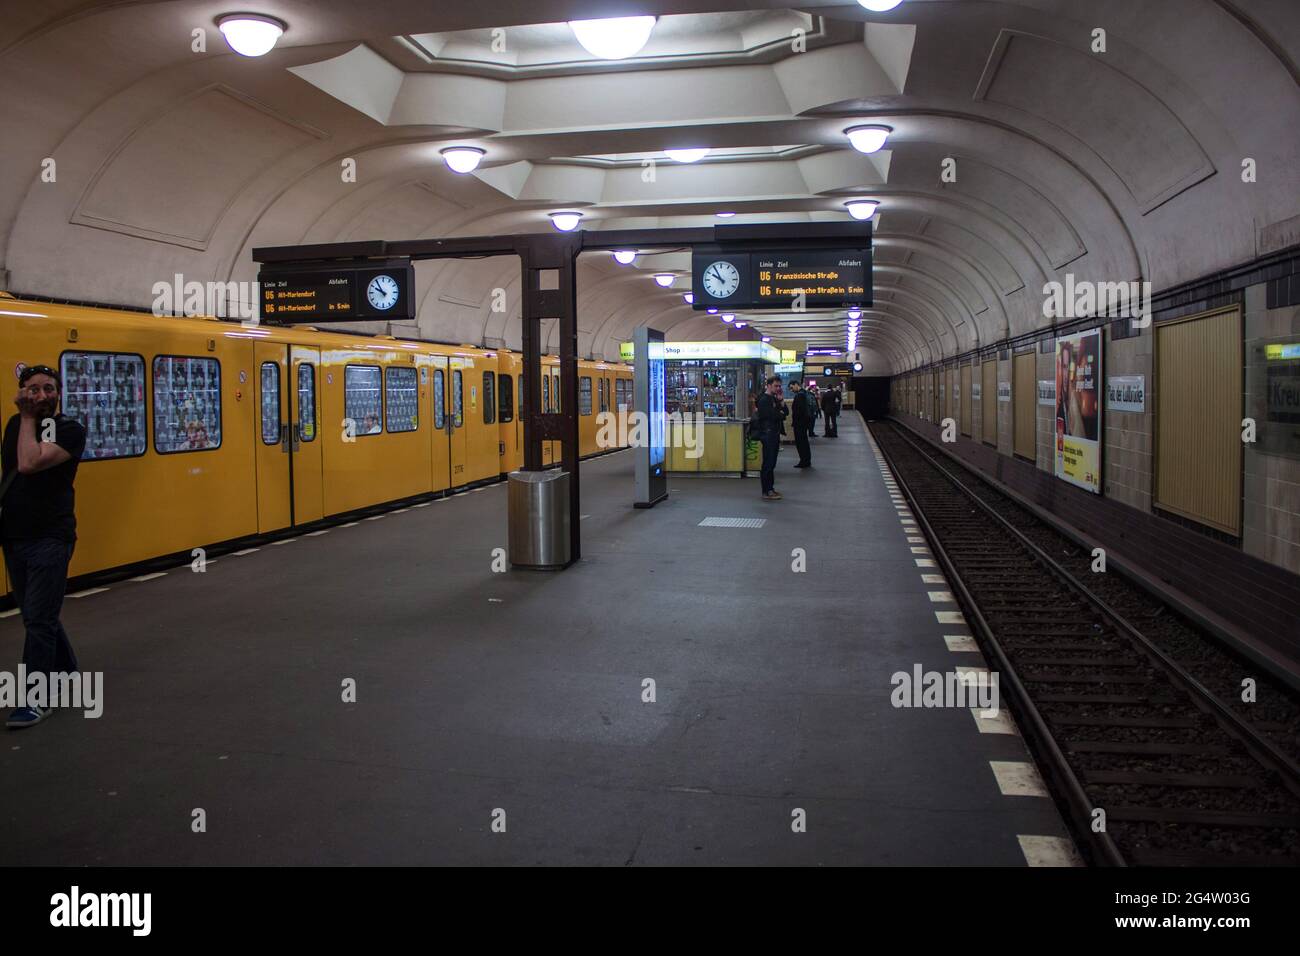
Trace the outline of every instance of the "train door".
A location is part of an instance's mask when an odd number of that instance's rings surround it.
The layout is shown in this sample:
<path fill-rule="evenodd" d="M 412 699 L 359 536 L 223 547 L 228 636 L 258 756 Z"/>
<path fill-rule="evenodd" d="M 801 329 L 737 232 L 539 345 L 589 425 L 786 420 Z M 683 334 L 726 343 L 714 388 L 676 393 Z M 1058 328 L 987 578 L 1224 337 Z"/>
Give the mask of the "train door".
<path fill-rule="evenodd" d="M 446 408 L 447 426 L 450 443 L 450 474 L 452 487 L 464 484 L 468 478 L 467 466 L 469 457 L 467 420 L 466 415 L 467 361 L 464 357 L 453 356 L 448 361 L 447 403 Z"/>
<path fill-rule="evenodd" d="M 290 435 L 288 427 L 288 382 L 287 367 L 289 346 L 277 343 L 254 342 L 254 350 L 258 424 L 255 460 L 257 499 L 258 532 L 265 533 L 285 528 L 292 523 L 291 497 Z"/>
<path fill-rule="evenodd" d="M 293 491 L 291 503 L 293 524 L 300 525 L 321 519 L 324 513 L 323 494 L 322 444 L 319 438 L 319 405 L 317 390 L 320 362 L 320 349 L 292 345 L 291 350 L 291 385 L 289 389 L 291 469 Z"/>
<path fill-rule="evenodd" d="M 427 386 L 431 409 L 429 419 L 432 423 L 431 489 L 437 492 L 451 487 L 451 433 L 448 414 L 449 372 L 447 357 L 435 355 L 427 366 L 422 369 L 421 387 L 425 386 L 424 376 L 428 378 Z"/>

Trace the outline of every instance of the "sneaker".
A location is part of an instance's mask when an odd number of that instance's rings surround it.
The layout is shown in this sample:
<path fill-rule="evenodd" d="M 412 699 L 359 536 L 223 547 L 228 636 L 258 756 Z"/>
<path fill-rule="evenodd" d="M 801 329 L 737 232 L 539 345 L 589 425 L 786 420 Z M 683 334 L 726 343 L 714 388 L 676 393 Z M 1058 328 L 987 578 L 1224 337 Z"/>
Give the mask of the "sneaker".
<path fill-rule="evenodd" d="M 784 496 L 774 490 L 764 494 L 762 499 L 771 501 L 774 500 L 780 500 Z"/>
<path fill-rule="evenodd" d="M 6 727 L 13 729 L 19 729 L 32 726 L 47 718 L 51 713 L 50 709 L 32 706 L 15 709 L 10 715 L 6 722 Z"/>

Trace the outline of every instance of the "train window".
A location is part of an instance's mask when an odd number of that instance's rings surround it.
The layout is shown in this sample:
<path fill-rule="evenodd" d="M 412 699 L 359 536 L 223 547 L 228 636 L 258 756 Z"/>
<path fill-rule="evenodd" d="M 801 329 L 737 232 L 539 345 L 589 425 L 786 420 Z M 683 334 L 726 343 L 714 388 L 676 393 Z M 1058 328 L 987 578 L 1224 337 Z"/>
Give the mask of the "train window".
<path fill-rule="evenodd" d="M 386 399 L 386 427 L 388 432 L 409 432 L 418 430 L 418 399 L 417 370 L 413 367 L 387 367 L 385 371 Z"/>
<path fill-rule="evenodd" d="M 551 413 L 550 385 L 550 375 L 543 375 L 542 380 L 543 402 L 543 409 L 544 413 Z"/>
<path fill-rule="evenodd" d="M 496 423 L 495 394 L 496 387 L 495 378 L 495 373 L 486 370 L 483 374 L 483 403 L 484 423 L 489 425 Z"/>
<path fill-rule="evenodd" d="M 158 356 L 153 360 L 154 448 L 160 454 L 213 449 L 220 447 L 222 438 L 220 372 L 219 362 L 214 359 L 180 356 Z"/>
<path fill-rule="evenodd" d="M 592 414 L 592 379 L 589 377 L 580 377 L 579 410 L 580 415 L 586 416 Z"/>
<path fill-rule="evenodd" d="M 298 366 L 298 415 L 299 437 L 302 442 L 312 442 L 315 437 L 316 417 L 315 370 L 313 364 L 303 363 Z"/>
<path fill-rule="evenodd" d="M 144 385 L 144 358 L 138 355 L 114 353 L 64 352 L 60 358 L 63 414 L 83 424 L 87 432 L 82 461 L 141 456 L 146 450 L 146 419 Z"/>
<path fill-rule="evenodd" d="M 463 376 L 461 370 L 457 369 L 453 371 L 453 425 L 458 428 L 463 426 L 464 422 L 463 413 Z"/>
<path fill-rule="evenodd" d="M 280 368 L 277 362 L 263 362 L 260 368 L 261 439 L 265 445 L 277 445 L 281 437 L 280 401 Z"/>
<path fill-rule="evenodd" d="M 434 427 L 439 430 L 445 428 L 445 372 L 441 369 L 435 369 L 434 374 L 433 405 L 434 409 Z"/>
<path fill-rule="evenodd" d="M 503 373 L 499 377 L 499 399 L 498 403 L 499 413 L 499 421 L 504 424 L 514 421 L 514 408 L 513 381 L 512 377 Z"/>
<path fill-rule="evenodd" d="M 353 435 L 368 435 L 381 433 L 382 415 L 381 370 L 379 366 L 361 366 L 347 365 L 345 369 L 344 383 L 345 397 L 344 417 L 354 423 Z"/>

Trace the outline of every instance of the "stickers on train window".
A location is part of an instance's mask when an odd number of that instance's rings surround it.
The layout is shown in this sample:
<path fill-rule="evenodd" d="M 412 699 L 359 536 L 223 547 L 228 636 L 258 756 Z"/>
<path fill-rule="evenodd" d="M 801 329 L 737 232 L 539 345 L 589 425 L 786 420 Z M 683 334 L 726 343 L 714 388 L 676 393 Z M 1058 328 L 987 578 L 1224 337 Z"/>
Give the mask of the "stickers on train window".
<path fill-rule="evenodd" d="M 420 380 L 421 384 L 428 384 L 428 368 L 420 368 Z"/>
<path fill-rule="evenodd" d="M 239 382 L 242 384 L 246 383 L 247 379 L 246 370 L 240 370 L 239 375 Z"/>

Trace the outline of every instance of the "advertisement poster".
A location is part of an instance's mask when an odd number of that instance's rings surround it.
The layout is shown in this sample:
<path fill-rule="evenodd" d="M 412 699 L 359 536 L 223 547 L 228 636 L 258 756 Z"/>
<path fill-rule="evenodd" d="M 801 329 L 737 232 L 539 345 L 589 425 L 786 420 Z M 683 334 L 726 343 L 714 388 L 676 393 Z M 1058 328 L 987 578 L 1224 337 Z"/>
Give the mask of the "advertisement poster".
<path fill-rule="evenodd" d="M 1101 492 L 1100 440 L 1102 432 L 1100 390 L 1102 383 L 1102 329 L 1092 329 L 1075 335 L 1057 338 L 1055 344 L 1056 398 L 1056 433 L 1055 476 L 1095 493 Z"/>

